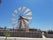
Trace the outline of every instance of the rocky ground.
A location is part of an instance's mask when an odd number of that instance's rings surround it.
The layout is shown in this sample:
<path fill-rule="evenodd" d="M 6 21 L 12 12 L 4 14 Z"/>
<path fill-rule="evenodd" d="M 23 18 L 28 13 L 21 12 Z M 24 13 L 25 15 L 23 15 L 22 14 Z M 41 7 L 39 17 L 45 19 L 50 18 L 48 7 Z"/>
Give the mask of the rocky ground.
<path fill-rule="evenodd" d="M 30 38 L 18 37 L 8 37 L 7 40 L 53 40 L 53 38 Z M 0 37 L 0 40 L 5 40 L 5 37 Z"/>

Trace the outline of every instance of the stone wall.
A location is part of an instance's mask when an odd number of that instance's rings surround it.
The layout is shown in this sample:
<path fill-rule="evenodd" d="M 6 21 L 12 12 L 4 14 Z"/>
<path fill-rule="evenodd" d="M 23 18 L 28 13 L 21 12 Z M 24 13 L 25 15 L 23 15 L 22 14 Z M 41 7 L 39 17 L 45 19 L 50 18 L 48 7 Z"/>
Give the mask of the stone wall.
<path fill-rule="evenodd" d="M 42 38 L 42 36 L 41 32 L 27 32 L 21 31 L 19 32 L 9 32 L 11 37 L 26 37 L 37 38 Z M 0 32 L 0 36 L 5 36 L 4 32 Z"/>
<path fill-rule="evenodd" d="M 31 37 L 38 38 L 42 38 L 42 34 L 39 32 L 13 32 L 15 33 L 11 32 L 11 36 L 14 37 L 12 36 L 21 37 Z"/>

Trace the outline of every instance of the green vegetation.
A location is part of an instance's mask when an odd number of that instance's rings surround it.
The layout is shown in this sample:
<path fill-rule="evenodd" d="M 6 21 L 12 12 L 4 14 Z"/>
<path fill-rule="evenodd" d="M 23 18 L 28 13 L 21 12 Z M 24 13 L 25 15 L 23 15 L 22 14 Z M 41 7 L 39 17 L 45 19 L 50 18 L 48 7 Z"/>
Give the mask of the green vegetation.
<path fill-rule="evenodd" d="M 17 38 L 13 39 L 16 40 L 16 39 Z"/>
<path fill-rule="evenodd" d="M 6 36 L 5 40 L 7 40 L 7 37 L 10 37 L 10 35 L 9 31 L 6 30 L 5 33 L 5 38 Z"/>

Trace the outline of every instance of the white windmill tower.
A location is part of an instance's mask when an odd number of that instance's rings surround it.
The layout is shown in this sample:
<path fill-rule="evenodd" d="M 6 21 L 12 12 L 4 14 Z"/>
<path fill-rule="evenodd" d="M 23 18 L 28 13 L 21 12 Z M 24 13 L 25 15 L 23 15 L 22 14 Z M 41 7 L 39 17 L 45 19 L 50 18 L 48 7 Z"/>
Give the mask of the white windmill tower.
<path fill-rule="evenodd" d="M 30 9 L 24 6 L 23 6 L 19 8 L 14 10 L 12 14 L 12 19 L 11 17 L 12 23 L 12 24 L 14 27 L 18 27 L 16 28 L 20 30 L 23 29 L 25 31 L 29 31 L 29 21 L 31 21 L 32 17 L 32 13 Z"/>

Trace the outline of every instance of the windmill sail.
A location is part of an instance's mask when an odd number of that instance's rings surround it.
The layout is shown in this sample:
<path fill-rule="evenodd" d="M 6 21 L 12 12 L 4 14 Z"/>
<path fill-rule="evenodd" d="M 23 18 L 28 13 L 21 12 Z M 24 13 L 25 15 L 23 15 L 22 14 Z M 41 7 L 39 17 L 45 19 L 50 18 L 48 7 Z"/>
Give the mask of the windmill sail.
<path fill-rule="evenodd" d="M 14 11 L 12 14 L 12 20 L 11 18 L 13 26 L 15 24 L 16 27 L 19 27 L 19 29 L 23 27 L 24 26 L 22 26 L 23 24 L 26 29 L 26 31 L 29 31 L 28 26 L 29 23 L 32 18 L 32 13 L 30 9 L 24 6 L 22 7 L 21 7 L 15 10 Z"/>
<path fill-rule="evenodd" d="M 30 23 L 26 20 L 23 20 L 28 24 Z"/>

